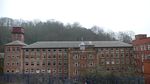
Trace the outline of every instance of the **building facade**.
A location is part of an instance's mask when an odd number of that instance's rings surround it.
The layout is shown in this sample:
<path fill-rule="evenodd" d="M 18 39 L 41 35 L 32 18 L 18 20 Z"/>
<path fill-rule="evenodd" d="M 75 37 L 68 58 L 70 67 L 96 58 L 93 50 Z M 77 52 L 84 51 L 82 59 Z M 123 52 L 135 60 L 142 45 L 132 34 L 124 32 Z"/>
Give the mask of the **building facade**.
<path fill-rule="evenodd" d="M 136 60 L 137 65 L 136 63 L 137 69 L 139 74 L 144 75 L 144 77 L 148 78 L 149 81 L 150 79 L 149 80 L 150 74 L 150 68 L 149 70 L 150 64 L 150 37 L 146 37 L 148 36 L 145 34 L 140 34 L 135 36 L 135 40 L 133 40 L 133 45 L 135 54 L 134 52 Z M 146 83 L 147 84 L 149 84 L 150 82 L 150 81 Z"/>
<path fill-rule="evenodd" d="M 135 69 L 134 63 L 133 48 L 131 44 L 124 43 L 119 41 L 41 41 L 33 43 L 34 44 L 27 45 L 23 42 L 24 40 L 24 33 L 22 28 L 19 30 L 18 26 L 16 29 L 14 26 L 12 33 L 12 42 L 5 45 L 5 63 L 4 72 L 7 73 L 14 73 L 35 74 L 41 73 L 45 74 L 49 74 L 52 77 L 60 77 L 65 78 L 69 77 L 69 78 L 81 76 L 91 72 L 99 71 L 103 71 L 122 72 L 127 73 L 130 71 Z"/>
<path fill-rule="evenodd" d="M 79 76 L 84 75 L 87 73 L 93 72 L 96 70 L 100 71 L 127 72 L 130 70 L 133 70 L 134 65 L 133 56 L 133 50 L 132 45 L 117 41 L 91 41 L 93 42 L 86 41 L 82 42 L 78 41 L 51 41 L 43 42 L 45 41 L 41 42 L 37 42 L 27 46 L 23 47 L 23 68 L 24 73 L 49 73 L 52 77 L 54 76 L 67 77 L 75 77 Z"/>
<path fill-rule="evenodd" d="M 21 27 L 13 27 L 12 30 L 12 42 L 9 43 L 5 45 L 4 56 L 5 54 L 4 61 L 4 73 L 22 73 L 22 68 L 23 70 L 22 65 L 23 67 L 22 62 L 23 59 L 21 58 L 23 57 L 22 54 L 22 49 L 26 44 L 24 42 L 24 29 Z"/>
<path fill-rule="evenodd" d="M 4 67 L 4 53 L 0 53 L 0 74 L 3 73 Z"/>

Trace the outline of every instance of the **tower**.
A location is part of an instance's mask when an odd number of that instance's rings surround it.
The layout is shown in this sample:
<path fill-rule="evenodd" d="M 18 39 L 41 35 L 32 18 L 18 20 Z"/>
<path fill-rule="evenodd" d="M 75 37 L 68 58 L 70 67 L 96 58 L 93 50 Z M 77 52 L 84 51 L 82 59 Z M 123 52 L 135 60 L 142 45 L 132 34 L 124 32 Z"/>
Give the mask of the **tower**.
<path fill-rule="evenodd" d="M 22 27 L 13 27 L 12 30 L 11 34 L 12 32 L 12 41 L 14 41 L 18 40 L 22 42 L 24 42 L 24 28 Z"/>

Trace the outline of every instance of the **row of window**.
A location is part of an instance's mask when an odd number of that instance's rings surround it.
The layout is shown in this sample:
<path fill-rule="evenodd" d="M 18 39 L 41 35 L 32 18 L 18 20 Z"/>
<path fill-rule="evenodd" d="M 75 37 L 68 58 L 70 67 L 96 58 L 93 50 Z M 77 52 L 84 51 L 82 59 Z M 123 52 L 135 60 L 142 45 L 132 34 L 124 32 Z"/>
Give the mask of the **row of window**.
<path fill-rule="evenodd" d="M 54 63 L 49 62 L 45 63 L 47 62 L 43 62 L 42 64 L 41 62 L 41 65 L 46 66 L 50 66 L 51 65 L 56 66 L 57 64 L 57 62 L 52 62 Z M 30 65 L 34 66 L 35 65 L 39 66 L 40 64 L 40 62 L 31 62 L 31 65 L 29 62 L 25 62 L 25 66 L 26 64 L 27 66 Z M 58 65 L 67 65 L 67 62 L 61 63 L 63 62 L 58 62 Z"/>
<path fill-rule="evenodd" d="M 50 51 L 57 52 L 55 51 L 62 52 L 66 52 L 68 50 L 66 49 L 25 49 L 23 50 L 27 52 L 30 51 Z"/>
<path fill-rule="evenodd" d="M 20 51 L 22 49 L 19 47 L 8 47 L 7 46 L 6 51 Z"/>
<path fill-rule="evenodd" d="M 90 59 L 94 59 L 95 56 L 92 54 L 84 55 L 74 54 L 73 57 L 73 59 L 81 59 L 79 58 L 83 59 L 87 59 L 86 58 Z"/>
<path fill-rule="evenodd" d="M 145 45 L 135 46 L 134 49 L 135 51 L 139 51 L 150 50 L 150 44 L 143 44 Z"/>
<path fill-rule="evenodd" d="M 112 71 L 114 70 L 117 71 L 115 70 L 120 71 L 125 70 L 126 72 L 127 68 L 121 67 L 107 67 L 106 70 L 108 71 Z"/>
<path fill-rule="evenodd" d="M 122 60 L 118 59 L 112 59 L 110 60 L 106 59 L 108 60 L 102 59 L 100 61 L 100 65 L 109 64 L 125 64 L 126 63 L 127 64 L 131 64 L 131 61 L 128 59 L 120 59 Z M 125 61 L 126 61 L 127 62 L 125 62 Z"/>
<path fill-rule="evenodd" d="M 29 57 L 30 56 L 30 58 L 34 58 L 34 57 L 38 58 L 42 58 L 40 57 L 45 58 L 54 58 L 54 59 L 58 58 L 62 58 L 67 59 L 67 55 L 66 54 L 64 55 L 54 55 L 56 54 L 53 55 L 25 55 L 25 58 L 29 58 Z"/>
<path fill-rule="evenodd" d="M 83 64 L 79 64 L 77 61 L 75 64 L 74 62 L 74 67 L 80 67 L 78 66 L 85 67 L 94 67 L 94 63 Z"/>
<path fill-rule="evenodd" d="M 28 73 L 57 73 L 57 70 L 55 69 L 51 69 L 53 70 L 49 69 L 45 70 L 46 69 L 39 70 L 41 69 L 25 69 L 25 72 Z M 61 72 L 66 73 L 67 73 L 67 70 L 66 69 L 62 70 L 63 69 L 58 69 L 58 73 L 63 73 Z"/>
<path fill-rule="evenodd" d="M 98 51 L 115 51 L 113 50 L 117 51 L 121 50 L 119 51 L 125 51 L 123 50 L 129 51 L 133 49 L 131 48 L 99 48 Z"/>
<path fill-rule="evenodd" d="M 126 56 L 126 57 L 130 57 L 129 56 L 129 54 L 100 54 L 100 56 L 101 58 L 108 57 L 123 58 Z M 74 54 L 73 57 L 73 59 L 92 59 L 96 56 L 90 54 L 88 55 L 84 55 Z M 130 54 L 131 57 L 133 55 L 131 54 Z"/>
<path fill-rule="evenodd" d="M 128 57 L 133 55 L 131 54 L 100 54 L 100 57 L 104 58 L 105 57 L 113 57 L 117 58 L 122 57 L 120 58 L 124 57 Z"/>
<path fill-rule="evenodd" d="M 10 73 L 8 72 L 18 73 L 21 71 L 17 70 L 6 70 L 6 72 L 7 72 Z"/>
<path fill-rule="evenodd" d="M 19 64 L 19 62 L 13 62 L 11 63 L 7 62 L 8 67 L 10 65 L 14 66 L 18 66 Z"/>
<path fill-rule="evenodd" d="M 9 56 L 9 55 L 5 57 L 10 58 L 20 58 L 20 56 L 19 55 L 13 56 L 15 55 L 11 56 Z"/>

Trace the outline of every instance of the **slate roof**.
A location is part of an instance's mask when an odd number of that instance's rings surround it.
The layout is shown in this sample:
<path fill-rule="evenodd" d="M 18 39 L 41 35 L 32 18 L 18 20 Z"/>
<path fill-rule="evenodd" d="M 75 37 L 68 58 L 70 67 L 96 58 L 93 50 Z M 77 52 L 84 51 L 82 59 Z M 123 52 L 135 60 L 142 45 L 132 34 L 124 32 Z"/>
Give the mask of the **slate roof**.
<path fill-rule="evenodd" d="M 18 40 L 17 40 L 6 44 L 4 45 L 28 45 Z"/>
<path fill-rule="evenodd" d="M 26 46 L 23 48 L 68 48 L 79 47 L 79 45 L 83 42 L 81 41 L 40 41 Z M 123 42 L 117 41 L 84 41 L 84 44 L 87 45 L 94 45 L 94 47 L 133 47 L 131 46 L 133 45 L 129 44 Z"/>

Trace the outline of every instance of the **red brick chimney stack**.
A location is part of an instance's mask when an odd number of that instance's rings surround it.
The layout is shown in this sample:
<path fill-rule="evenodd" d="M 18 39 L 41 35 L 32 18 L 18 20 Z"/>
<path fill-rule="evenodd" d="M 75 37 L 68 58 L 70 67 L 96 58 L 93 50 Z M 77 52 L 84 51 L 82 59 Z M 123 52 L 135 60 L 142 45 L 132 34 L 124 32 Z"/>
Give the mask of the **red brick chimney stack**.
<path fill-rule="evenodd" d="M 137 34 L 139 35 L 135 35 L 135 39 L 138 40 L 144 39 L 147 38 L 147 34 Z"/>
<path fill-rule="evenodd" d="M 14 41 L 18 40 L 24 42 L 24 28 L 22 27 L 13 27 L 12 30 L 11 34 L 12 32 L 12 41 Z"/>

